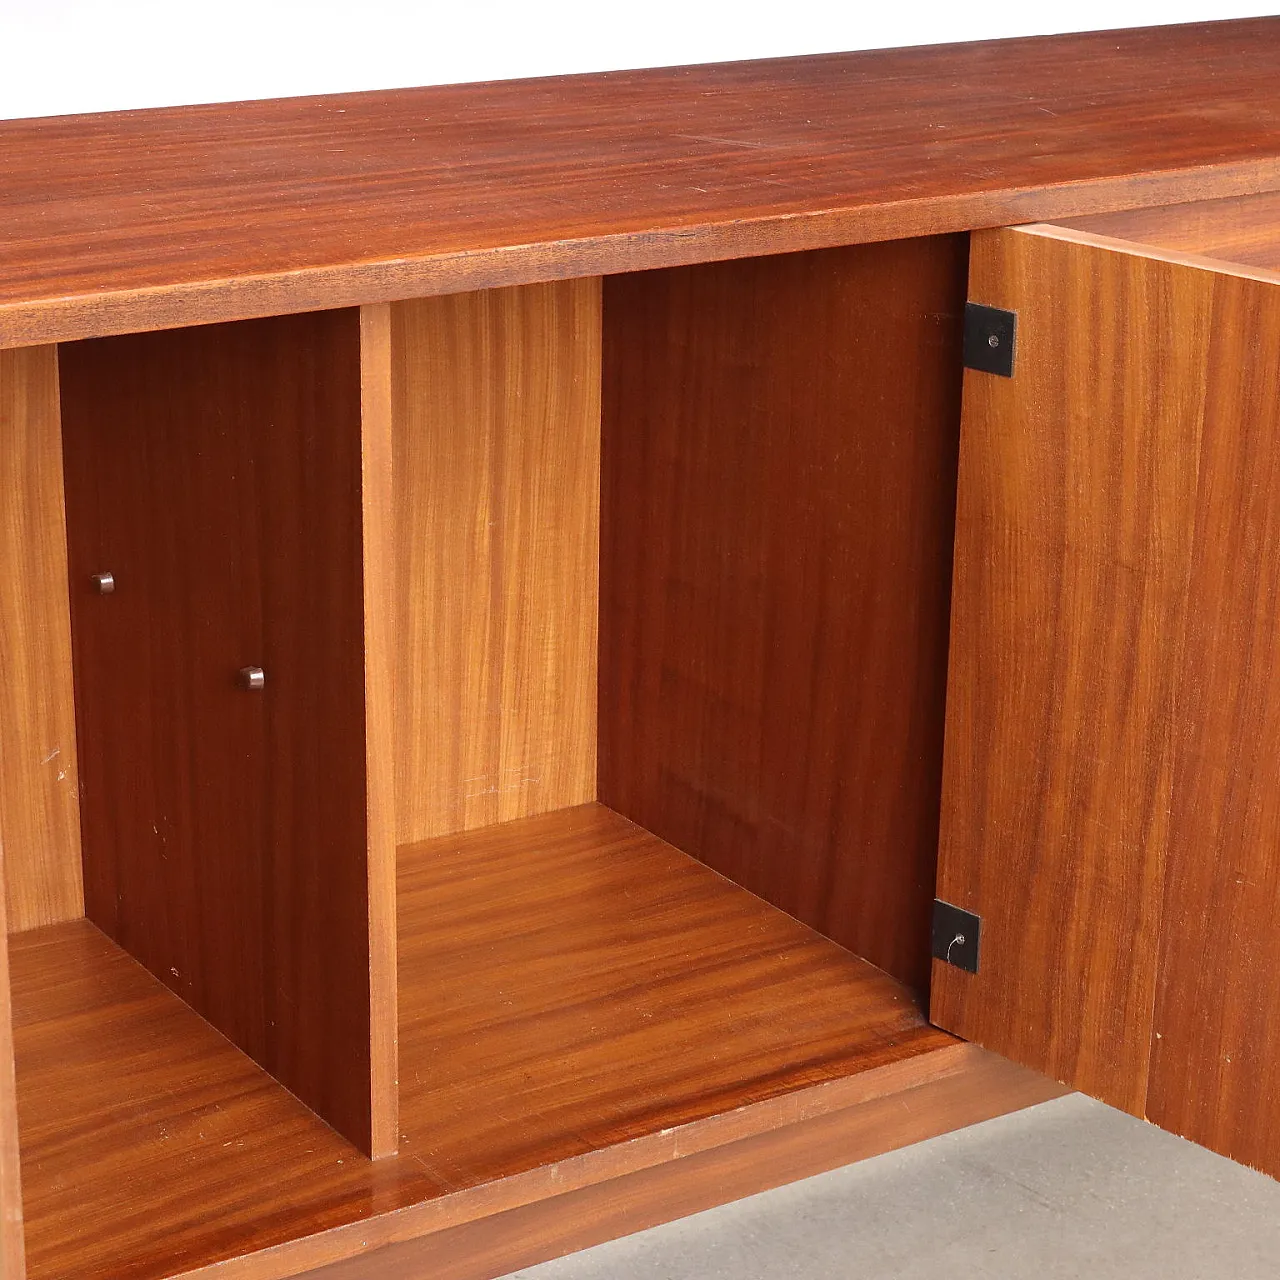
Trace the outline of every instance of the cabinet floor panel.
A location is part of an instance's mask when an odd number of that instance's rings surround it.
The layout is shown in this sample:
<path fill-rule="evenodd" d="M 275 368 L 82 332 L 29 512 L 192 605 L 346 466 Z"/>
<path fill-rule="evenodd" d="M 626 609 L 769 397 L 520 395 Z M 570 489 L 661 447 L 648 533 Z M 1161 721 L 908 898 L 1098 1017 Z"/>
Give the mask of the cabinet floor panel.
<path fill-rule="evenodd" d="M 391 1253 L 439 1239 L 451 1261 L 414 1260 L 452 1275 L 492 1275 L 527 1258 L 524 1241 L 543 1254 L 578 1246 L 590 1188 L 615 1181 L 632 1188 L 629 1218 L 612 1196 L 598 1238 L 686 1212 L 755 1189 L 1050 1096 L 1038 1078 L 992 1074 L 988 1056 L 927 1025 L 907 988 L 607 809 L 595 804 L 403 848 L 400 853 L 401 1155 L 371 1164 L 86 921 L 50 926 L 10 938 L 29 1276 L 145 1280 L 196 1273 L 223 1260 L 254 1254 L 217 1275 L 268 1280 L 331 1264 L 336 1278 L 375 1273 Z M 756 1150 L 747 1184 L 695 1163 L 823 1120 L 840 1117 L 839 1142 L 809 1138 L 775 1168 Z M 561 1226 L 522 1228 L 510 1252 L 484 1260 L 501 1231 L 465 1245 L 467 1225 L 540 1207 L 562 1204 Z M 859 1107 L 878 1106 L 875 1134 L 850 1137 Z M 886 1126 L 884 1104 L 901 1094 L 916 1100 Z M 684 1168 L 684 1181 L 654 1183 L 666 1166 Z M 951 1092 L 926 1097 L 942 1081 Z"/>
<path fill-rule="evenodd" d="M 400 856 L 402 1151 L 414 1153 L 450 1188 L 473 1185 L 716 1114 L 784 1092 L 910 1058 L 954 1041 L 926 1023 L 908 988 L 600 804 L 589 805 L 406 847 Z"/>

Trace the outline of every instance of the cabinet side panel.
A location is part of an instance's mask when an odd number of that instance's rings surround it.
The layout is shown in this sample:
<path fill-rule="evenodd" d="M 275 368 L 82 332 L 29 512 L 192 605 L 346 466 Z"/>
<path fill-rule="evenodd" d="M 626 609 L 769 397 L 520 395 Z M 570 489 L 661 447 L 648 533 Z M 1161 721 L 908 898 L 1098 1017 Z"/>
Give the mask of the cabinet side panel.
<path fill-rule="evenodd" d="M 964 237 L 939 237 L 610 277 L 605 282 L 602 519 L 600 800 L 918 989 L 927 984 L 929 912 L 934 889 L 960 391 L 960 347 L 967 243 Z"/>
<path fill-rule="evenodd" d="M 1013 231 L 976 233 L 971 254 L 970 298 L 1018 312 L 1017 357 L 1013 378 L 965 372 L 938 896 L 982 916 L 980 970 L 974 975 L 935 961 L 931 1013 L 937 1024 L 1138 1115 L 1145 1105 L 1172 774 L 1171 718 L 1190 550 L 1197 458 L 1204 408 L 1204 363 L 1212 280 L 1182 267 Z"/>
<path fill-rule="evenodd" d="M 6 882 L 9 929 L 15 932 L 84 915 L 80 847 L 80 818 L 69 614 L 56 347 L 0 351 L 0 629 L 0 835 L 6 850 Z"/>
<path fill-rule="evenodd" d="M 1280 930 L 1276 923 L 1280 894 L 1280 620 L 1280 286 L 1222 276 L 1214 279 L 1205 416 L 1183 660 L 1176 705 L 1174 785 L 1148 1114 L 1152 1122 L 1280 1177 Z"/>
<path fill-rule="evenodd" d="M 399 660 L 396 673 L 397 832 L 403 843 L 592 801 L 596 793 L 596 704 L 599 514 L 600 280 L 586 279 L 397 303 L 392 309 Z"/>
<path fill-rule="evenodd" d="M 25 1275 L 23 1219 L 18 1132 L 7 916 L 4 894 L 0 894 L 0 1280 L 23 1280 Z M 5 869 L 4 843 L 0 836 L 0 875 Z"/>
<path fill-rule="evenodd" d="M 82 756 L 85 882 L 89 918 L 350 1140 L 370 1151 L 370 937 L 366 783 L 360 335 L 357 311 L 340 311 L 68 344 L 61 355 L 77 711 Z M 260 693 L 238 686 L 238 671 L 256 665 L 266 673 Z M 101 596 L 89 585 L 95 571 L 115 574 L 115 592 Z"/>

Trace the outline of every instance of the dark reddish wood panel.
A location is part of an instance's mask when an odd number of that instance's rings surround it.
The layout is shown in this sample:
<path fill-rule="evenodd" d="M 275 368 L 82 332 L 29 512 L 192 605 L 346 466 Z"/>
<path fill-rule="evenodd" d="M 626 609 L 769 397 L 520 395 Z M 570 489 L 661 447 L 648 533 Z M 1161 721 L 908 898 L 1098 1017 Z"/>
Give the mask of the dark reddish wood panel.
<path fill-rule="evenodd" d="M 61 350 L 61 383 L 87 914 L 100 927 L 350 1139 L 366 1149 L 370 1139 L 370 952 L 367 880 L 359 314 L 348 310 L 71 344 Z M 252 664 L 266 670 L 266 690 L 252 694 L 237 686 L 238 669 Z M 115 593 L 98 595 L 90 576 L 113 572 Z"/>
<path fill-rule="evenodd" d="M 1257 20 L 511 82 L 17 122 L 0 125 L 1 210 L 0 345 L 14 345 L 634 269 L 993 226 L 1114 209 L 1280 188 L 1280 20 Z"/>
<path fill-rule="evenodd" d="M 609 278 L 605 282 L 599 778 L 603 801 L 920 991 L 927 983 L 929 911 L 934 892 L 961 372 L 960 339 L 967 247 L 963 237 L 938 237 Z"/>

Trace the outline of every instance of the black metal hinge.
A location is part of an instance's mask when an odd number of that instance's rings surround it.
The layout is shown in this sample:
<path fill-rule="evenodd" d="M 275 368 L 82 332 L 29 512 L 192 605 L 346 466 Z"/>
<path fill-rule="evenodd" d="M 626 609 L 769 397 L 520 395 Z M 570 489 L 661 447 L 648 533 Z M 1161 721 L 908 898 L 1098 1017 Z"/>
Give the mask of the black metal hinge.
<path fill-rule="evenodd" d="M 971 973 L 978 973 L 981 919 L 978 915 L 935 898 L 932 931 L 932 957 Z"/>
<path fill-rule="evenodd" d="M 965 367 L 1006 377 L 1013 377 L 1016 331 L 1016 313 L 972 302 L 966 302 L 963 342 L 963 362 Z"/>

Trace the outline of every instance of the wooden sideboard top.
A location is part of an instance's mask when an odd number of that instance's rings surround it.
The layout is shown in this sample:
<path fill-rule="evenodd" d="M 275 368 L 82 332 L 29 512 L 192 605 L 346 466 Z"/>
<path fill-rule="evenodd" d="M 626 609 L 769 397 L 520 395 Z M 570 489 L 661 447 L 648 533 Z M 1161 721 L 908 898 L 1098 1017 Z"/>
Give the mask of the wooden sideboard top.
<path fill-rule="evenodd" d="M 523 81 L 15 121 L 0 126 L 0 347 L 528 282 L 999 225 L 1280 188 L 1280 19 L 1266 19 Z"/>

